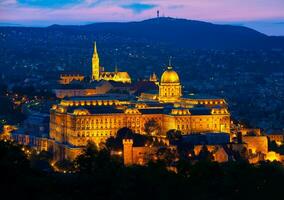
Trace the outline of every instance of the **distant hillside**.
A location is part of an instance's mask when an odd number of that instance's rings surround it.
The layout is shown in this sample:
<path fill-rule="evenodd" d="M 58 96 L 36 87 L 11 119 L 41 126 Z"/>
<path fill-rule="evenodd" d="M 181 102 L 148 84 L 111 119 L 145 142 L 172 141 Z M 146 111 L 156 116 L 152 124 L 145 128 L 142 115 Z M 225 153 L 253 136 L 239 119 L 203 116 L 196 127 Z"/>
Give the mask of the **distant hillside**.
<path fill-rule="evenodd" d="M 165 18 L 156 18 L 138 22 L 116 23 L 97 23 L 81 26 L 66 26 L 54 25 L 47 28 L 51 30 L 81 31 L 81 32 L 107 35 L 108 34 L 124 38 L 130 38 L 139 41 L 149 40 L 159 42 L 185 47 L 197 49 L 224 49 L 255 48 L 284 48 L 284 37 L 271 37 L 246 27 L 227 25 L 218 25 L 210 23 L 183 19 Z"/>
<path fill-rule="evenodd" d="M 284 37 L 271 37 L 245 27 L 225 25 L 217 25 L 210 23 L 182 19 L 164 18 L 156 18 L 138 22 L 114 23 L 97 23 L 79 26 L 54 25 L 47 27 L 0 27 L 0 71 L 6 71 L 28 73 L 32 73 L 36 70 L 47 70 L 51 72 L 63 70 L 68 71 L 79 71 L 83 73 L 90 73 L 91 59 L 93 48 L 93 42 L 97 41 L 102 66 L 106 66 L 108 70 L 114 70 L 115 64 L 122 70 L 126 70 L 135 77 L 147 76 L 152 71 L 160 73 L 162 69 L 167 63 L 169 56 L 173 56 L 173 61 L 183 72 L 185 77 L 189 69 L 202 69 L 208 72 L 227 68 L 244 71 L 263 71 L 267 72 L 283 71 L 283 65 L 284 61 L 281 49 L 284 50 Z"/>
<path fill-rule="evenodd" d="M 28 42 L 28 46 L 31 47 L 36 44 L 53 41 L 61 43 L 71 44 L 77 46 L 76 41 L 83 40 L 84 46 L 94 40 L 101 40 L 102 43 L 125 43 L 129 42 L 140 43 L 148 43 L 148 42 L 160 44 L 161 43 L 182 47 L 196 49 L 231 49 L 280 48 L 284 48 L 284 37 L 271 37 L 258 32 L 252 29 L 240 26 L 224 25 L 218 25 L 210 23 L 183 19 L 165 18 L 156 18 L 138 22 L 114 23 L 97 23 L 80 26 L 76 26 L 54 25 L 44 28 L 12 27 L 0 27 L 0 33 L 10 36 L 5 38 L 0 36 L 0 41 L 3 40 L 10 46 L 20 41 L 24 43 Z"/>

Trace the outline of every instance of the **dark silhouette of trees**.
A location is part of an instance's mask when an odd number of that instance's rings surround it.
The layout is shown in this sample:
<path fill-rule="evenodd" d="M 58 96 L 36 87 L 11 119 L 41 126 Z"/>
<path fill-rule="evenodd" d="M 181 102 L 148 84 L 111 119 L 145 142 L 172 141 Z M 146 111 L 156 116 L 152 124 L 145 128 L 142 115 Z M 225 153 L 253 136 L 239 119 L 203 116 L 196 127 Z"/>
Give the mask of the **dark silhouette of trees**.
<path fill-rule="evenodd" d="M 11 168 L 16 169 L 21 169 L 19 168 L 25 169 L 29 168 L 29 162 L 25 153 L 20 149 L 23 147 L 19 145 L 14 142 L 9 141 L 3 142 L 5 141 L 0 141 L 0 162 L 1 168 L 5 168 L 7 169 Z"/>
<path fill-rule="evenodd" d="M 75 167 L 74 162 L 65 159 L 61 161 L 57 161 L 54 165 L 54 167 L 58 169 L 58 170 L 62 172 L 62 171 L 69 172 L 71 171 L 72 172 L 76 170 Z"/>
<path fill-rule="evenodd" d="M 166 133 L 166 136 L 169 140 L 174 141 L 179 141 L 182 137 L 182 132 L 180 130 L 172 129 L 170 130 Z"/>
<path fill-rule="evenodd" d="M 253 165 L 243 161 L 234 162 L 220 163 L 205 160 L 197 162 L 182 159 L 177 162 L 177 173 L 173 172 L 167 170 L 165 162 L 159 160 L 155 162 L 150 162 L 148 166 L 138 166 L 124 167 L 110 156 L 109 152 L 105 149 L 99 150 L 94 144 L 89 143 L 83 154 L 75 161 L 77 173 L 52 173 L 40 172 L 31 167 L 30 162 L 24 153 L 21 149 L 22 147 L 12 142 L 6 142 L 0 141 L 0 175 L 2 179 L 1 190 L 2 195 L 7 195 L 13 199 L 53 199 L 95 199 L 131 199 L 149 199 L 149 194 L 152 199 L 183 199 L 189 195 L 191 199 L 218 199 L 222 200 L 231 199 L 273 199 L 279 197 L 279 193 L 282 189 L 282 185 L 284 177 L 284 170 L 282 164 L 277 162 L 263 162 Z"/>
<path fill-rule="evenodd" d="M 108 149 L 117 150 L 122 150 L 123 146 L 123 139 L 133 139 L 135 147 L 136 146 L 143 146 L 146 144 L 148 145 L 153 144 L 153 140 L 151 137 L 139 134 L 134 133 L 132 130 L 126 127 L 125 127 L 118 130 L 116 137 L 112 137 L 108 138 L 106 142 L 106 146 Z"/>
<path fill-rule="evenodd" d="M 282 156 L 284 153 L 284 144 L 278 145 L 277 145 L 275 141 L 269 141 L 268 146 L 269 144 L 269 149 L 270 151 L 274 151 L 281 154 Z"/>
<path fill-rule="evenodd" d="M 130 128 L 124 127 L 120 129 L 119 129 L 117 133 L 117 137 L 120 138 L 129 139 L 133 139 L 134 135 L 134 133 Z"/>
<path fill-rule="evenodd" d="M 199 159 L 197 160 L 204 161 L 213 161 L 214 158 L 212 154 L 208 149 L 206 145 L 203 145 L 202 148 L 199 153 L 197 157 Z"/>
<path fill-rule="evenodd" d="M 172 150 L 166 147 L 161 147 L 157 152 L 157 156 L 158 160 L 165 162 L 166 165 L 169 166 L 175 162 L 177 160 L 178 156 L 176 151 L 174 150 Z"/>
<path fill-rule="evenodd" d="M 153 119 L 150 119 L 150 120 L 146 122 L 144 126 L 144 130 L 148 135 L 153 136 L 160 135 L 161 133 L 161 128 L 157 121 Z"/>
<path fill-rule="evenodd" d="M 110 171 L 114 172 L 120 165 L 119 161 L 111 157 L 110 153 L 107 149 L 103 149 L 99 150 L 95 143 L 89 142 L 88 143 L 82 154 L 78 156 L 74 162 L 75 162 L 75 166 L 78 171 L 78 172 L 88 174 L 94 174 L 99 172 Z"/>
<path fill-rule="evenodd" d="M 117 133 L 116 137 L 111 137 L 107 139 L 106 143 L 106 147 L 109 149 L 117 150 L 121 150 L 123 146 L 122 142 L 124 138 L 125 139 L 133 139 L 135 137 L 133 131 L 130 129 L 126 127 L 122 127 L 124 128 L 119 129 Z"/>
<path fill-rule="evenodd" d="M 33 150 L 31 155 L 30 158 L 31 167 L 38 170 L 50 171 L 48 172 L 52 171 L 51 165 L 50 165 L 52 158 L 52 154 L 50 152 L 46 151 L 40 151 Z"/>

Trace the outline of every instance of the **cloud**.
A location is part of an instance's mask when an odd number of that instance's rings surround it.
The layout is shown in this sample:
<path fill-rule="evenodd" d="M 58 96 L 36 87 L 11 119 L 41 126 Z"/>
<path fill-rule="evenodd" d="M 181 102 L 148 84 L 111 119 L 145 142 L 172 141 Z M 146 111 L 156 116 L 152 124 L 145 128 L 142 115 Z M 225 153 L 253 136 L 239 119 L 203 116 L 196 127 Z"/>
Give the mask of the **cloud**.
<path fill-rule="evenodd" d="M 122 9 L 123 8 L 132 10 L 134 13 L 142 13 L 143 11 L 150 10 L 158 6 L 154 4 L 149 4 L 135 3 L 131 3 L 133 4 L 121 5 Z"/>
<path fill-rule="evenodd" d="M 34 7 L 51 8 L 58 8 L 71 5 L 76 5 L 84 2 L 84 0 L 17 0 L 17 1 L 19 4 L 20 5 Z"/>
<path fill-rule="evenodd" d="M 183 18 L 227 24 L 238 23 L 243 23 L 251 21 L 260 21 L 283 22 L 284 18 L 284 0 L 0 0 L 0 22 L 4 23 L 21 24 L 31 26 L 44 26 L 56 23 L 65 24 L 83 24 L 86 22 L 121 21 L 137 21 L 155 17 L 156 13 L 154 9 L 160 10 L 161 16 L 166 16 L 179 18 Z M 283 29 L 283 26 L 272 26 L 278 27 Z"/>
<path fill-rule="evenodd" d="M 179 9 L 184 7 L 184 5 L 169 5 L 168 8 L 171 9 Z"/>

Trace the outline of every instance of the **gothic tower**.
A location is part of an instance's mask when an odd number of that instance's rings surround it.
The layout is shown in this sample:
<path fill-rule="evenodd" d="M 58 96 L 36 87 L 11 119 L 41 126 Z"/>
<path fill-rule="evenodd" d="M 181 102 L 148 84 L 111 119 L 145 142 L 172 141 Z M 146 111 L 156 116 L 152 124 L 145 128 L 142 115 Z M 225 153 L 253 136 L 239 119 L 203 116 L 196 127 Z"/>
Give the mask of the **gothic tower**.
<path fill-rule="evenodd" d="M 94 80 L 98 81 L 100 78 L 100 71 L 99 56 L 97 51 L 96 42 L 94 44 L 94 51 L 92 59 L 92 80 Z"/>

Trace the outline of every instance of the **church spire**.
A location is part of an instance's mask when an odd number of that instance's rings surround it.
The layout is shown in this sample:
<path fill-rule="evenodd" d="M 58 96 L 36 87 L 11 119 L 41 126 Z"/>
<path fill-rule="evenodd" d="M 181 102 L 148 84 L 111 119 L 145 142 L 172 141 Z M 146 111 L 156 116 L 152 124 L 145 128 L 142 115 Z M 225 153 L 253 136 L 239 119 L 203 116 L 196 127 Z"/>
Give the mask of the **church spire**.
<path fill-rule="evenodd" d="M 171 70 L 172 68 L 172 56 L 170 56 L 169 59 L 168 69 Z"/>
<path fill-rule="evenodd" d="M 96 40 L 94 43 L 94 53 L 92 54 L 98 54 L 97 51 Z"/>
<path fill-rule="evenodd" d="M 94 80 L 98 81 L 100 78 L 100 72 L 99 57 L 97 50 L 96 42 L 94 42 L 94 50 L 92 60 L 92 80 Z"/>

